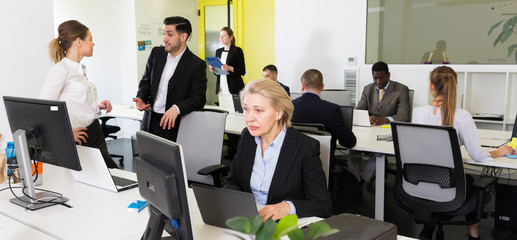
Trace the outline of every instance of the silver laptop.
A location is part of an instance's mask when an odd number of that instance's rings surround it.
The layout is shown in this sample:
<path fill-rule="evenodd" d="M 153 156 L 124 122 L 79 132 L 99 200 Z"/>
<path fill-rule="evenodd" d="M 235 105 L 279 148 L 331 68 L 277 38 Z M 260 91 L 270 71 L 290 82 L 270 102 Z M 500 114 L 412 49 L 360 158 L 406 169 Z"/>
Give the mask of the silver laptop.
<path fill-rule="evenodd" d="M 244 192 L 198 184 L 192 182 L 192 186 L 200 212 L 204 223 L 215 226 L 225 228 L 229 228 L 226 225 L 226 220 L 237 216 L 246 217 L 252 216 L 258 214 L 257 207 L 254 197 L 252 193 Z"/>
<path fill-rule="evenodd" d="M 354 109 L 353 118 L 353 125 L 360 126 L 364 126 L 368 127 L 372 126 L 370 122 L 370 120 L 368 110 L 362 110 Z"/>
<path fill-rule="evenodd" d="M 125 190 L 138 186 L 136 179 L 136 174 L 118 169 L 108 169 L 101 154 L 99 149 L 82 146 L 77 146 L 77 150 L 83 171 L 70 170 L 73 177 L 76 181 L 114 192 L 117 192 Z"/>

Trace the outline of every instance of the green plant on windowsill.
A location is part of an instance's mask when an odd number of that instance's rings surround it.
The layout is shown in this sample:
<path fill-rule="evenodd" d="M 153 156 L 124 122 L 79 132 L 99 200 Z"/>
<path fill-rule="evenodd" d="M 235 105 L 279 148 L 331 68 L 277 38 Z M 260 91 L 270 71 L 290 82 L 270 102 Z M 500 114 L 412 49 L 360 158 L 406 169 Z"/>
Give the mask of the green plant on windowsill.
<path fill-rule="evenodd" d="M 517 35 L 517 13 L 504 13 L 501 15 L 506 16 L 513 16 L 506 19 L 507 20 L 502 20 L 491 26 L 489 31 L 488 32 L 488 36 L 490 36 L 494 30 L 500 26 L 502 24 L 503 24 L 501 30 L 493 44 L 494 48 L 497 44 L 502 44 L 507 40 L 513 35 Z M 508 57 L 512 54 L 517 47 L 517 44 L 513 44 L 508 47 Z"/>
<path fill-rule="evenodd" d="M 305 236 L 301 229 L 298 226 L 298 219 L 297 215 L 288 215 L 284 217 L 277 223 L 269 218 L 265 223 L 259 215 L 255 215 L 247 218 L 245 217 L 235 217 L 227 220 L 225 224 L 232 229 L 249 235 L 250 239 L 261 240 L 270 240 L 268 239 L 276 240 L 286 235 L 288 236 L 290 240 L 306 240 Z M 327 223 L 322 221 L 319 221 L 311 224 L 308 229 L 308 239 L 312 240 L 323 236 L 327 236 L 339 232 L 339 229 L 331 229 Z"/>

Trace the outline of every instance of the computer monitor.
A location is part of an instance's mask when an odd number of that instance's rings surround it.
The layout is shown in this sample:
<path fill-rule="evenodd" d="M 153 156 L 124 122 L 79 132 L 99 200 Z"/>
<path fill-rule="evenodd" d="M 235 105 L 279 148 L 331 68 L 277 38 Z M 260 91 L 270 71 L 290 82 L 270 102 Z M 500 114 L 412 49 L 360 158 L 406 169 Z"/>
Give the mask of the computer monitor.
<path fill-rule="evenodd" d="M 516 137 L 517 139 L 517 115 L 516 113 L 515 121 L 513 127 L 512 138 Z M 512 140 L 511 138 L 510 141 Z"/>
<path fill-rule="evenodd" d="M 24 187 L 22 191 L 25 196 L 11 199 L 10 201 L 27 209 L 34 210 L 57 204 L 61 204 L 68 200 L 60 195 L 49 192 L 36 192 L 32 177 L 32 165 L 31 160 L 39 161 L 71 169 L 80 171 L 81 167 L 65 102 L 38 99 L 3 96 L 7 116 L 13 136 L 20 174 Z"/>
<path fill-rule="evenodd" d="M 160 239 L 164 229 L 177 240 L 189 240 L 193 239 L 193 227 L 190 216 L 191 216 L 187 192 L 187 180 L 186 176 L 182 150 L 180 145 L 168 140 L 140 130 L 136 135 L 140 155 L 135 158 L 135 168 L 141 196 L 148 202 L 150 218 L 142 239 Z"/>

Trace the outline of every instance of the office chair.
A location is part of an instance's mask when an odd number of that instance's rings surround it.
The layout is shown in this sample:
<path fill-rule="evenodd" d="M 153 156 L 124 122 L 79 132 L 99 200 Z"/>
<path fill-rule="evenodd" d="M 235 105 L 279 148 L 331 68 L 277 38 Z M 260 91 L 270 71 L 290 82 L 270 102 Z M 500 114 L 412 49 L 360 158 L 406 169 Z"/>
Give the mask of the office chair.
<path fill-rule="evenodd" d="M 299 131 L 319 141 L 320 143 L 320 159 L 322 162 L 322 167 L 325 173 L 327 184 L 327 188 L 329 185 L 330 163 L 331 141 L 331 136 L 328 132 L 320 130 L 310 129 L 303 126 L 295 126 L 293 125 L 294 128 Z"/>
<path fill-rule="evenodd" d="M 292 126 L 296 129 L 300 131 L 302 130 L 306 130 L 308 131 L 315 130 L 317 134 L 318 132 L 319 131 L 325 131 L 325 128 L 323 124 L 319 123 L 292 123 Z"/>
<path fill-rule="evenodd" d="M 122 129 L 118 126 L 112 125 L 108 125 L 107 122 L 111 119 L 116 117 L 108 116 L 103 116 L 98 119 L 101 121 L 101 129 L 104 135 L 104 138 L 111 138 L 115 140 L 117 139 L 117 136 L 113 134 L 115 133 L 121 130 Z M 124 156 L 119 154 L 114 154 L 110 153 L 110 156 L 119 158 L 120 165 L 121 164 L 123 164 L 124 158 Z"/>
<path fill-rule="evenodd" d="M 405 210 L 413 214 L 416 223 L 438 225 L 436 239 L 444 239 L 443 225 L 470 225 L 479 221 L 484 216 L 483 206 L 487 199 L 486 189 L 496 183 L 496 179 L 488 177 L 482 177 L 473 183 L 474 191 L 470 197 L 466 197 L 467 187 L 458 137 L 454 128 L 447 126 L 436 126 L 397 122 L 392 122 L 391 126 L 396 157 L 397 171 L 395 186 L 395 197 L 398 205 Z M 475 213 L 474 219 L 467 221 L 451 221 L 452 216 L 462 216 Z"/>
<path fill-rule="evenodd" d="M 177 143 L 182 146 L 184 155 L 187 178 L 190 181 L 221 187 L 229 168 L 221 163 L 221 159 L 226 119 L 228 112 L 226 111 L 211 109 L 205 109 L 202 111 L 195 111 L 183 116 L 181 123 L 178 130 Z"/>

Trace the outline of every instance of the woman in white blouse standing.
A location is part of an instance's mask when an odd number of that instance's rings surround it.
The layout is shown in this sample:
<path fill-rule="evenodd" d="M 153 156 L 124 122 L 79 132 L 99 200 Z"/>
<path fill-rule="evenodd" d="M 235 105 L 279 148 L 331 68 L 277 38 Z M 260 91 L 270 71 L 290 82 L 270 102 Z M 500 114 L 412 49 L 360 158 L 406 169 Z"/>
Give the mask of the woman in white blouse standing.
<path fill-rule="evenodd" d="M 104 100 L 98 103 L 96 87 L 87 79 L 86 70 L 86 66 L 80 63 L 83 57 L 91 57 L 93 54 L 93 48 L 92 35 L 88 28 L 76 20 L 69 20 L 61 24 L 58 28 L 58 37 L 52 40 L 49 45 L 49 52 L 51 60 L 55 63 L 49 70 L 39 97 L 45 99 L 64 101 L 66 102 L 75 141 L 79 144 L 100 149 L 106 164 L 109 168 L 117 168 L 116 164 L 108 153 L 106 143 L 98 119 L 101 114 L 101 109 L 105 109 L 108 113 L 113 109 L 109 100 Z"/>
<path fill-rule="evenodd" d="M 493 161 L 493 158 L 504 156 L 506 154 L 515 152 L 510 146 L 502 146 L 496 150 L 488 152 L 482 149 L 480 143 L 477 129 L 472 117 L 468 111 L 456 108 L 456 92 L 457 84 L 456 73 L 452 68 L 445 66 L 434 68 L 430 76 L 430 92 L 434 99 L 429 105 L 416 108 L 413 111 L 412 120 L 414 123 L 438 125 L 449 126 L 453 126 L 457 132 L 460 143 L 464 145 L 471 158 L 475 161 L 482 162 Z M 469 239 L 479 239 L 478 230 L 478 224 L 470 225 L 469 232 L 470 234 Z M 421 237 L 427 238 L 431 237 L 434 230 L 434 226 L 426 226 L 421 233 Z M 467 182 L 472 183 L 473 178 L 467 175 Z M 467 189 L 467 195 L 470 193 Z"/>

